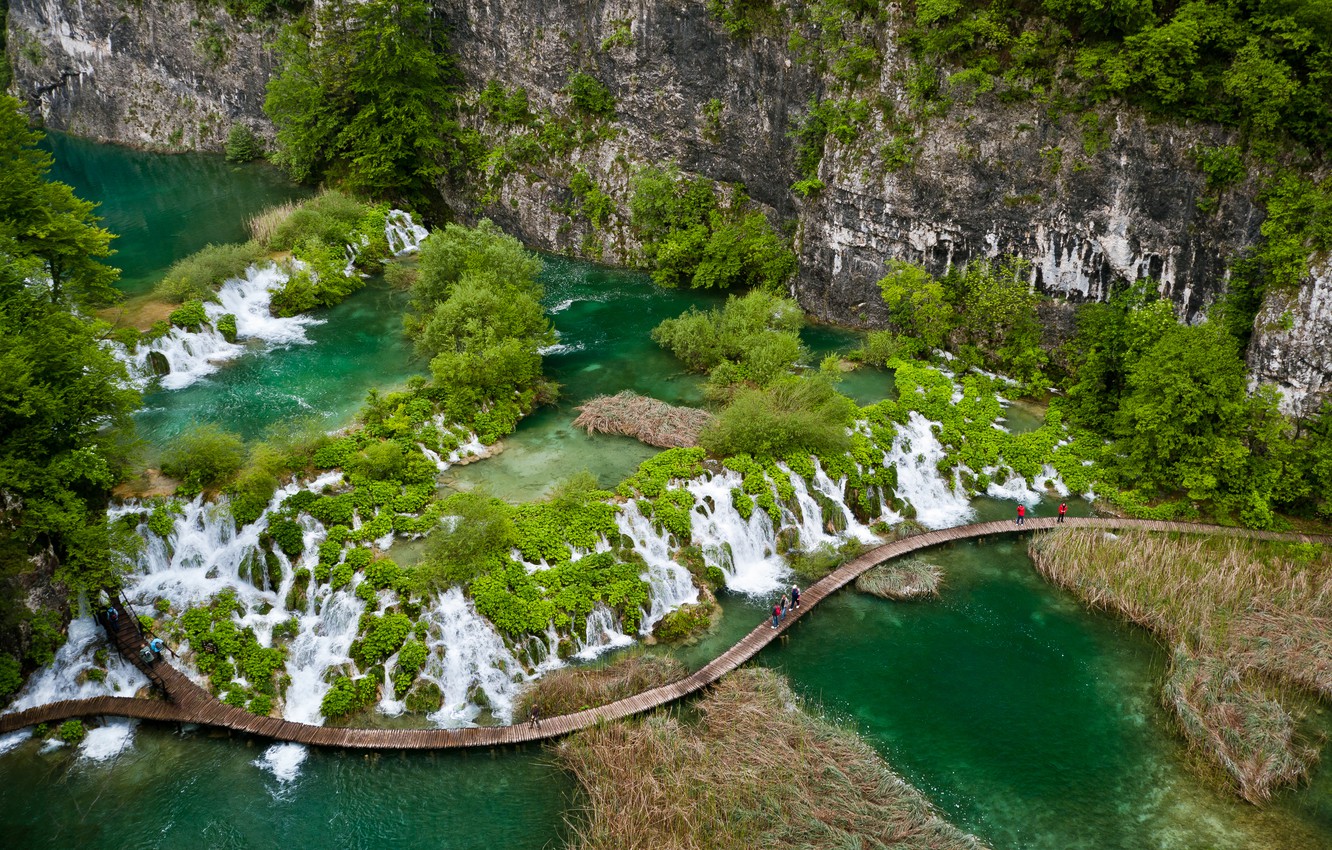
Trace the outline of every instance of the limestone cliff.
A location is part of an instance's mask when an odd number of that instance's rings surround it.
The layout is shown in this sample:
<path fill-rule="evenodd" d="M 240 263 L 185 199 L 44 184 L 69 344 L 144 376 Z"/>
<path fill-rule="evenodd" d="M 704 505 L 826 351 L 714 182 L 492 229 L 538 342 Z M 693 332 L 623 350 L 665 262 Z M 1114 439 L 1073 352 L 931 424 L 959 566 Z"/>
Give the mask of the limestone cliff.
<path fill-rule="evenodd" d="M 614 121 L 569 153 L 504 168 L 492 163 L 478 182 L 442 188 L 448 202 L 464 219 L 489 216 L 536 248 L 631 264 L 640 246 L 626 220 L 632 174 L 643 164 L 676 163 L 684 172 L 743 187 L 774 223 L 793 232 L 801 265 L 792 289 L 808 312 L 828 321 L 873 327 L 885 319 L 875 283 L 891 258 L 922 261 L 935 272 L 973 258 L 1015 254 L 1030 261 L 1033 286 L 1073 301 L 1103 298 L 1115 281 L 1152 277 L 1187 320 L 1196 320 L 1225 289 L 1227 261 L 1256 243 L 1263 214 L 1251 182 L 1210 194 L 1190 151 L 1233 141 L 1231 131 L 1214 126 L 1148 120 L 1135 110 L 1106 108 L 1095 116 L 1061 113 L 1057 103 L 1035 98 L 1012 104 L 946 87 L 947 109 L 924 110 L 910 88 L 913 70 L 892 26 L 861 34 L 882 59 L 854 95 L 871 107 L 849 143 L 828 135 L 817 175 L 822 187 L 804 197 L 790 188 L 798 179 L 794 137 L 813 102 L 831 97 L 836 81 L 826 67 L 788 44 L 790 13 L 743 38 L 729 36 L 700 0 L 436 0 L 465 83 L 463 119 L 495 150 L 521 128 L 496 126 L 476 104 L 476 95 L 491 79 L 525 89 L 533 110 L 569 115 L 568 79 L 579 70 L 606 84 L 617 101 Z M 19 92 L 34 97 L 50 126 L 110 141 L 217 149 L 234 120 L 268 131 L 261 109 L 264 81 L 272 69 L 271 34 L 236 22 L 211 5 L 114 0 L 11 0 L 9 50 Z M 1318 311 L 1329 276 L 1322 272 L 1286 304 L 1270 303 L 1263 315 L 1289 316 L 1289 332 L 1260 327 L 1249 359 L 1256 377 L 1317 398 L 1332 385 L 1332 362 L 1319 354 L 1327 323 Z M 569 182 L 583 171 L 619 210 L 598 226 L 576 213 Z"/>
<path fill-rule="evenodd" d="M 14 72 L 13 92 L 36 109 L 48 127 L 103 141 L 180 150 L 221 150 L 232 124 L 243 123 L 264 137 L 273 135 L 261 112 L 266 82 L 275 64 L 268 46 L 276 34 L 275 25 L 234 20 L 221 6 L 180 0 L 79 0 L 9 0 L 7 52 Z"/>

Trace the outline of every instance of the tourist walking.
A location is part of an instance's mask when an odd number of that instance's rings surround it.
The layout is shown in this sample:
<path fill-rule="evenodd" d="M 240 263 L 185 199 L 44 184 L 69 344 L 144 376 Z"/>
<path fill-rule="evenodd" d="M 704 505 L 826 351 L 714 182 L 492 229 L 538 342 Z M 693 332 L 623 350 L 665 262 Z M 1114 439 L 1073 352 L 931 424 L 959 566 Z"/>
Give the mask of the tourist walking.
<path fill-rule="evenodd" d="M 1067 505 L 1065 503 L 1061 503 L 1058 508 L 1057 524 L 1062 524 L 1064 521 L 1067 509 Z"/>
<path fill-rule="evenodd" d="M 107 616 L 110 622 L 113 626 L 117 624 L 119 613 L 115 606 L 113 605 L 107 609 Z"/>
<path fill-rule="evenodd" d="M 783 620 L 790 606 L 788 597 L 785 593 L 780 600 L 781 619 Z"/>
<path fill-rule="evenodd" d="M 1025 514 L 1026 510 L 1024 505 L 1020 504 L 1017 507 L 1017 513 L 1016 524 L 1020 526 L 1025 524 Z"/>
<path fill-rule="evenodd" d="M 161 658 L 164 646 L 164 641 L 159 637 L 154 637 L 149 643 L 149 648 L 157 659 Z"/>
<path fill-rule="evenodd" d="M 799 608 L 800 590 L 797 585 L 793 584 L 791 591 L 792 608 Z"/>
<path fill-rule="evenodd" d="M 540 713 L 538 704 L 533 704 L 529 711 L 529 724 L 540 730 Z"/>
<path fill-rule="evenodd" d="M 772 613 L 772 623 L 771 627 L 774 629 L 778 628 L 781 614 L 781 609 L 780 604 L 775 604 Z"/>

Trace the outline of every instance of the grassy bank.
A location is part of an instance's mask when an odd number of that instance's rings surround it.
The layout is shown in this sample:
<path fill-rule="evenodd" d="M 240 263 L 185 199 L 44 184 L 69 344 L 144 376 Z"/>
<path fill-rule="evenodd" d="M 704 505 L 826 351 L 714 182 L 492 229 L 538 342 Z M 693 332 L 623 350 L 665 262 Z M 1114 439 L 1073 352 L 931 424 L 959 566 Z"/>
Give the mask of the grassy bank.
<path fill-rule="evenodd" d="M 899 778 L 877 754 L 853 734 L 802 711 L 785 681 L 771 671 L 746 667 L 719 682 L 696 706 L 701 718 L 693 724 L 663 711 L 639 721 L 625 721 L 594 728 L 563 741 L 557 748 L 560 761 L 577 776 L 588 797 L 587 818 L 575 826 L 577 848 L 687 848 L 796 846 L 806 848 L 881 847 L 912 848 L 981 848 L 979 841 L 942 820 L 920 793 Z"/>
<path fill-rule="evenodd" d="M 1244 798 L 1258 804 L 1280 787 L 1299 782 L 1311 771 L 1320 748 L 1301 731 L 1302 691 L 1311 691 L 1332 702 L 1332 555 L 1322 546 L 1203 536 L 1127 532 L 1117 537 L 1096 531 L 1068 529 L 1034 539 L 1030 550 L 1040 573 L 1095 606 L 1112 610 L 1153 631 L 1173 649 L 1162 696 L 1190 743 L 1221 768 Z"/>
<path fill-rule="evenodd" d="M 514 708 L 515 723 L 528 717 L 533 706 L 539 706 L 541 717 L 562 715 L 600 706 L 640 693 L 684 677 L 687 671 L 684 665 L 673 657 L 637 653 L 622 656 L 609 666 L 598 668 L 561 668 L 544 675 L 523 692 Z"/>
<path fill-rule="evenodd" d="M 871 568 L 856 579 L 855 586 L 858 591 L 873 594 L 889 600 L 904 601 L 920 597 L 937 596 L 943 580 L 943 570 L 937 566 L 914 558 L 899 562 L 891 562 Z"/>

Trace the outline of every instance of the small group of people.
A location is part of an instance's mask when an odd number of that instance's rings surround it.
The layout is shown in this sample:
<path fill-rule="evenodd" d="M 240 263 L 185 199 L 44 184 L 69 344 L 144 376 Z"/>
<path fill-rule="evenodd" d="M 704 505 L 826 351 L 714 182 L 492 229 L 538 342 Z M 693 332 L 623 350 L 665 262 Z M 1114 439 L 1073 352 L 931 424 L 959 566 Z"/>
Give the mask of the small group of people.
<path fill-rule="evenodd" d="M 1020 503 L 1017 507 L 1017 515 L 1015 523 L 1020 526 L 1025 525 L 1026 511 L 1026 506 Z M 1064 522 L 1067 511 L 1067 507 L 1066 503 L 1062 503 L 1058 506 L 1056 523 L 1061 524 Z"/>
<path fill-rule="evenodd" d="M 776 629 L 784 618 L 789 610 L 799 607 L 800 591 L 798 585 L 793 584 L 789 593 L 784 593 L 779 602 L 774 604 L 772 615 L 772 628 Z"/>

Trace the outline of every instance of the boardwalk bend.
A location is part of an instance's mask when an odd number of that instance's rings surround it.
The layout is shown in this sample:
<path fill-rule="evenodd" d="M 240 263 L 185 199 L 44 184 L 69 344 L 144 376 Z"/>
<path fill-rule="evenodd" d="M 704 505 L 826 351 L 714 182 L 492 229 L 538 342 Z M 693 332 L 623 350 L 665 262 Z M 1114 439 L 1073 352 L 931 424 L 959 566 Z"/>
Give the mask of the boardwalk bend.
<path fill-rule="evenodd" d="M 697 692 L 749 660 L 825 598 L 839 590 L 867 570 L 890 559 L 944 543 L 1055 528 L 1054 518 L 1031 518 L 1020 528 L 1011 521 L 980 523 L 933 531 L 877 547 L 833 571 L 801 594 L 801 607 L 791 612 L 781 628 L 772 630 L 766 618 L 752 631 L 712 662 L 685 678 L 597 708 L 543 719 L 538 727 L 525 723 L 510 726 L 457 729 L 365 729 L 316 726 L 253 714 L 222 703 L 164 660 L 151 663 L 139 657 L 146 640 L 131 609 L 121 608 L 126 613 L 104 625 L 123 655 L 137 665 L 168 698 L 158 699 L 104 697 L 56 702 L 0 716 L 0 733 L 67 718 L 106 715 L 215 726 L 277 740 L 320 746 L 362 749 L 441 749 L 514 744 L 562 736 L 599 723 L 641 713 Z M 1110 518 L 1067 518 L 1066 527 L 1210 533 L 1261 539 L 1332 543 L 1331 537 L 1263 532 L 1198 524 Z"/>

